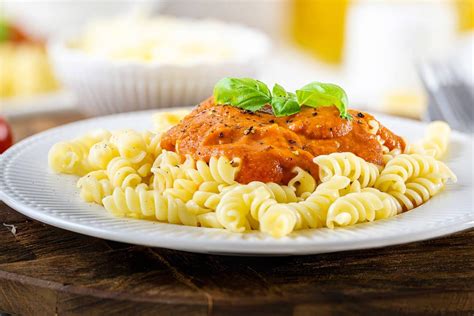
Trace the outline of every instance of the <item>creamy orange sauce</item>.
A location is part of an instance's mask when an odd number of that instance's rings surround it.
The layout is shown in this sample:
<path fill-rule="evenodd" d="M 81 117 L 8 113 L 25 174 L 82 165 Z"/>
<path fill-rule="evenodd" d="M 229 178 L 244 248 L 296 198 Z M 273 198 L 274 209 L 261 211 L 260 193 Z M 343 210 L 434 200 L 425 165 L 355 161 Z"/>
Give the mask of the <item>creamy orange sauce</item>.
<path fill-rule="evenodd" d="M 399 148 L 404 150 L 405 144 L 401 137 L 394 134 L 379 123 L 379 128 L 374 127 L 370 121 L 378 122 L 370 114 L 350 109 L 353 120 L 347 120 L 340 118 L 338 110 L 334 106 L 317 108 L 303 107 L 299 114 L 278 118 L 266 110 L 253 113 L 232 106 L 215 104 L 212 97 L 198 106 L 177 125 L 164 134 L 160 145 L 165 149 L 175 151 L 183 156 L 189 154 L 194 158 L 208 162 L 211 156 L 225 156 L 231 159 L 237 157 L 241 158 L 241 168 L 237 178 L 237 182 L 246 183 L 253 181 L 272 182 L 285 184 L 295 175 L 292 171 L 297 165 L 317 177 L 318 167 L 312 160 L 315 156 L 337 152 L 351 152 L 368 161 L 382 166 L 383 160 L 382 146 L 375 136 L 379 135 L 389 149 Z"/>

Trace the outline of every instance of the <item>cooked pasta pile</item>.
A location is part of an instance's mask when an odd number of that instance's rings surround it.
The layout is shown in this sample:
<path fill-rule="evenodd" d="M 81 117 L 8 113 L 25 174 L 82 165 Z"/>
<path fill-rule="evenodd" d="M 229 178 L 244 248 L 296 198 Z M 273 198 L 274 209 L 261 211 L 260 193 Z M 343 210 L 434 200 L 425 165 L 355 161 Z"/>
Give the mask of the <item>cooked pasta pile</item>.
<path fill-rule="evenodd" d="M 456 182 L 456 176 L 439 158 L 445 154 L 449 140 L 450 127 L 444 122 L 435 122 L 429 125 L 425 139 L 407 147 L 406 153 L 385 151 L 383 168 L 368 162 L 349 152 L 317 156 L 314 161 L 319 167 L 318 180 L 301 168 L 295 167 L 293 179 L 286 185 L 256 181 L 246 184 L 237 183 L 235 179 L 240 167 L 240 159 L 229 160 L 225 157 L 212 157 L 209 162 L 196 161 L 190 156 L 183 158 L 175 152 L 160 149 L 160 133 L 179 121 L 186 113 L 158 113 L 153 119 L 158 123 L 155 132 L 140 132 L 129 130 L 111 132 L 103 130 L 94 131 L 73 140 L 54 144 L 49 153 L 49 165 L 56 172 L 81 176 L 77 183 L 81 196 L 85 201 L 100 204 L 115 216 L 128 217 L 201 227 L 224 228 L 234 232 L 258 230 L 276 237 L 285 236 L 296 230 L 311 228 L 346 226 L 391 217 L 420 205 L 442 190 L 448 181 Z"/>

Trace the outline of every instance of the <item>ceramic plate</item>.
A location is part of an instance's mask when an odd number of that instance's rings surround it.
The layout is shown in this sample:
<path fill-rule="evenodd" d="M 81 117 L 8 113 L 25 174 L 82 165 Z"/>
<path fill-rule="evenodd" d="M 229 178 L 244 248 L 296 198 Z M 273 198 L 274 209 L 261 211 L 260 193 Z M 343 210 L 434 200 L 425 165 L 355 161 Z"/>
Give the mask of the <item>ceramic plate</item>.
<path fill-rule="evenodd" d="M 448 184 L 444 191 L 420 207 L 390 219 L 356 225 L 349 228 L 302 230 L 280 239 L 275 239 L 259 232 L 254 232 L 239 234 L 217 229 L 189 227 L 164 223 L 113 217 L 100 206 L 83 202 L 75 186 L 77 178 L 73 176 L 57 175 L 48 170 L 47 155 L 49 149 L 55 142 L 73 138 L 86 131 L 99 127 L 111 129 L 131 128 L 138 129 L 151 128 L 151 111 L 122 114 L 80 121 L 49 130 L 31 137 L 15 145 L 0 157 L 0 197 L 8 205 L 29 217 L 48 224 L 68 230 L 96 237 L 146 246 L 160 247 L 194 252 L 236 255 L 285 255 L 310 254 L 387 246 L 437 237 L 474 227 L 473 202 L 473 176 L 472 161 L 473 137 L 453 131 L 447 163 L 457 175 L 460 180 L 455 184 Z M 424 123 L 386 116 L 379 115 L 378 119 L 394 131 L 412 140 L 421 137 L 424 131 Z"/>

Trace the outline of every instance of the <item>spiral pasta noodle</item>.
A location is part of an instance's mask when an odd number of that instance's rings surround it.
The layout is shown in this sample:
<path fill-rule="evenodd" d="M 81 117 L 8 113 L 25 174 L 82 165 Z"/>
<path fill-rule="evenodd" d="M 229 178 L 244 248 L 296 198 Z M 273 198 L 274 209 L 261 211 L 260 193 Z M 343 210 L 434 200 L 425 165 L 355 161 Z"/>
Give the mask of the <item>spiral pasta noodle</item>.
<path fill-rule="evenodd" d="M 196 214 L 199 214 L 214 211 L 217 207 L 218 203 L 220 202 L 221 196 L 219 189 L 219 183 L 210 181 L 212 182 L 203 182 L 195 192 L 194 192 L 191 200 L 187 201 L 186 205 L 190 211 Z"/>
<path fill-rule="evenodd" d="M 89 164 L 88 157 L 90 148 L 95 144 L 101 141 L 109 139 L 111 135 L 107 130 L 99 129 L 83 135 L 73 140 L 60 142 L 54 144 L 48 153 L 48 163 L 53 172 L 71 174 L 82 176 L 91 171 L 96 170 Z"/>
<path fill-rule="evenodd" d="M 342 176 L 335 176 L 326 182 L 321 183 L 311 195 L 303 201 L 288 204 L 288 207 L 297 213 L 301 219 L 300 224 L 296 229 L 323 227 L 325 224 L 328 210 L 330 206 L 340 195 L 341 190 L 350 185 L 350 179 Z"/>
<path fill-rule="evenodd" d="M 186 115 L 190 113 L 190 111 L 188 110 L 174 110 L 176 111 L 168 112 L 161 112 L 154 114 L 152 118 L 154 127 L 154 130 L 158 133 L 163 132 L 167 130 L 171 127 L 179 123 Z"/>
<path fill-rule="evenodd" d="M 121 157 L 126 159 L 132 163 L 136 164 L 141 162 L 147 155 L 148 151 L 148 147 L 143 135 L 138 132 L 133 130 L 128 129 L 126 130 L 118 131 L 113 134 L 110 138 L 110 142 L 116 147 Z"/>
<path fill-rule="evenodd" d="M 427 126 L 424 138 L 420 141 L 409 145 L 406 150 L 407 153 L 415 153 L 427 155 L 434 157 L 436 159 L 440 159 L 446 154 L 450 136 L 451 133 L 451 129 L 448 124 L 442 121 L 434 121 Z"/>
<path fill-rule="evenodd" d="M 156 191 L 147 189 L 146 185 L 142 184 L 135 189 L 128 187 L 124 190 L 120 188 L 115 188 L 112 194 L 103 199 L 103 204 L 106 210 L 116 216 L 122 217 L 124 216 L 149 219 L 155 219 L 159 221 L 175 224 L 181 224 L 191 226 L 198 226 L 197 216 L 189 212 L 183 202 L 170 196 L 164 195 Z"/>
<path fill-rule="evenodd" d="M 235 179 L 237 174 L 240 169 L 240 159 L 236 159 L 230 160 L 222 156 L 218 158 L 216 157 L 211 157 L 209 163 L 205 163 L 204 161 L 196 161 L 196 169 L 188 168 L 186 171 L 187 176 L 195 182 L 200 183 L 207 181 L 213 181 L 222 184 L 226 184 L 230 185 L 236 182 Z"/>
<path fill-rule="evenodd" d="M 431 175 L 445 180 L 451 178 L 455 181 L 455 176 L 445 164 L 428 155 L 410 154 L 401 154 L 390 160 L 382 171 L 374 186 L 380 190 L 385 192 L 394 191 L 404 193 L 406 189 L 405 181 L 426 175 Z"/>
<path fill-rule="evenodd" d="M 292 171 L 297 173 L 297 175 L 290 180 L 288 184 L 288 188 L 293 188 L 297 195 L 300 196 L 306 193 L 313 193 L 316 187 L 316 180 L 307 172 L 301 168 L 297 167 Z"/>
<path fill-rule="evenodd" d="M 184 202 L 186 202 L 192 199 L 194 194 L 197 190 L 198 189 L 198 185 L 191 180 L 185 179 L 174 179 L 172 188 L 165 189 L 164 192 L 169 195 L 179 199 Z"/>
<path fill-rule="evenodd" d="M 215 213 L 213 212 L 209 212 L 203 214 L 197 215 L 197 219 L 198 223 L 201 227 L 216 228 L 224 228 L 224 226 L 219 222 Z"/>
<path fill-rule="evenodd" d="M 443 182 L 439 178 L 427 177 L 421 177 L 413 180 L 407 183 L 405 192 L 403 193 L 396 191 L 389 193 L 399 202 L 401 207 L 406 211 L 410 210 L 426 202 L 432 197 L 441 191 L 444 186 Z"/>
<path fill-rule="evenodd" d="M 216 208 L 216 213 L 218 221 L 226 228 L 234 232 L 243 232 L 251 229 L 247 216 L 250 210 L 246 197 L 254 190 L 249 186 L 242 185 L 230 190 L 224 194 Z M 268 193 L 267 198 L 270 202 L 270 193 L 264 189 L 263 190 Z"/>
<path fill-rule="evenodd" d="M 270 193 L 270 197 L 275 200 L 279 203 L 284 203 L 295 202 L 299 200 L 296 194 L 296 189 L 293 187 L 278 184 L 270 182 L 271 183 L 265 183 L 257 181 L 253 181 L 248 184 L 249 186 L 257 188 L 260 187 L 264 187 Z"/>
<path fill-rule="evenodd" d="M 119 153 L 115 145 L 114 145 L 108 141 L 100 141 L 92 146 L 88 154 L 88 161 L 91 166 L 96 169 L 106 169 L 110 161 L 114 158 L 119 156 Z"/>
<path fill-rule="evenodd" d="M 384 205 L 383 200 L 376 194 L 372 192 L 361 192 L 359 193 L 350 193 L 338 199 L 329 207 L 326 224 L 328 228 L 333 228 L 336 226 L 348 226 L 367 221 L 372 221 L 376 219 L 380 219 L 395 215 L 397 211 L 390 209 L 387 211 L 386 207 L 391 205 Z"/>
<path fill-rule="evenodd" d="M 116 157 L 111 160 L 107 166 L 106 172 L 111 182 L 114 187 L 120 187 L 124 189 L 127 187 L 134 187 L 141 183 L 142 178 L 138 174 L 134 168 L 131 162 L 121 157 Z"/>
<path fill-rule="evenodd" d="M 105 171 L 103 170 L 99 170 L 97 171 L 93 171 L 82 177 L 77 181 L 77 186 L 80 190 L 80 195 L 83 200 L 87 202 L 93 202 L 97 204 L 102 204 L 102 199 L 106 196 L 112 194 L 114 188 L 111 183 Z"/>
<path fill-rule="evenodd" d="M 342 153 L 334 153 L 327 155 L 321 155 L 314 158 L 313 160 L 319 167 L 319 177 L 322 182 L 328 181 L 330 179 L 335 175 L 348 177 L 352 181 L 358 180 L 362 187 L 373 186 L 379 174 L 379 170 L 377 166 L 368 162 L 352 153 L 348 152 Z"/>
<path fill-rule="evenodd" d="M 143 137 L 145 141 L 147 148 L 147 152 L 153 156 L 155 159 L 162 151 L 162 149 L 160 145 L 161 139 L 161 134 L 154 133 L 149 131 L 146 131 L 143 133 Z"/>

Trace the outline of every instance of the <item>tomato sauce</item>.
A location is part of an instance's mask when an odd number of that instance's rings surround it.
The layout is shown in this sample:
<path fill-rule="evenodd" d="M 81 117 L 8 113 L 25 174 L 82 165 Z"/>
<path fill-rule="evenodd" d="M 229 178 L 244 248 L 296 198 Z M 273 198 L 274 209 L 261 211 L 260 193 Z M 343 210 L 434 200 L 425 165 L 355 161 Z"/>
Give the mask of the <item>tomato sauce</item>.
<path fill-rule="evenodd" d="M 241 183 L 247 183 L 252 181 L 273 182 L 285 184 L 295 175 L 292 171 L 297 165 L 317 177 L 318 167 L 312 160 L 315 156 L 337 152 L 351 152 L 368 161 L 379 165 L 383 164 L 382 146 L 377 138 L 378 135 L 390 150 L 396 148 L 404 149 L 405 145 L 404 140 L 384 127 L 369 114 L 354 110 L 348 110 L 354 119 L 348 120 L 340 118 L 338 109 L 334 106 L 314 108 L 304 106 L 299 113 L 284 117 L 275 117 L 268 109 L 254 113 L 231 106 L 215 104 L 213 98 L 209 98 L 198 106 L 178 124 L 164 134 L 161 143 L 162 148 L 208 162 L 211 156 L 225 156 L 230 159 L 238 157 L 241 159 L 241 168 L 236 180 Z"/>

